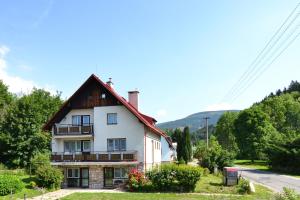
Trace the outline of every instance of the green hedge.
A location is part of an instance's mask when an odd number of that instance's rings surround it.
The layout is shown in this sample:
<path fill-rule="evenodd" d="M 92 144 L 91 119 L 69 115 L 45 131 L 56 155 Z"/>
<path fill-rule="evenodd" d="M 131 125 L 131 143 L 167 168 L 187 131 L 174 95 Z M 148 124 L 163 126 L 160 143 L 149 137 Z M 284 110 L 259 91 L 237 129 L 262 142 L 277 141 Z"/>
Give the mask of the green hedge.
<path fill-rule="evenodd" d="M 199 167 L 184 165 L 166 164 L 168 165 L 161 165 L 160 167 L 156 168 L 151 171 L 147 172 L 147 176 L 151 182 L 154 189 L 158 191 L 168 191 L 185 192 L 194 191 L 197 182 L 199 181 L 203 171 L 203 169 Z"/>
<path fill-rule="evenodd" d="M 9 174 L 3 174 L 1 175 L 0 176 L 0 196 L 2 196 L 10 194 L 11 192 L 14 193 L 21 191 L 24 187 L 24 185 L 23 183 L 17 176 Z"/>

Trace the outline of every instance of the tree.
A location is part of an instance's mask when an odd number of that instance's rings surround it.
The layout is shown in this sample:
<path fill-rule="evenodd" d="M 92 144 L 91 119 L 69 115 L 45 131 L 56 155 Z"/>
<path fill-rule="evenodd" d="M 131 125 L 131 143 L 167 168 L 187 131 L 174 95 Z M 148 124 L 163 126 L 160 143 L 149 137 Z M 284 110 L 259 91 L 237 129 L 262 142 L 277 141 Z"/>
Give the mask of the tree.
<path fill-rule="evenodd" d="M 190 137 L 189 127 L 185 127 L 182 135 L 182 141 L 181 139 L 183 151 L 182 152 L 182 157 L 183 159 L 187 164 L 190 160 L 191 162 L 192 154 L 192 149 Z"/>
<path fill-rule="evenodd" d="M 240 150 L 241 155 L 243 158 L 247 158 L 252 160 L 257 159 L 264 159 L 265 157 L 264 151 L 268 145 L 272 137 L 274 138 L 277 136 L 277 132 L 270 122 L 269 116 L 262 111 L 260 107 L 256 106 L 252 106 L 252 107 L 241 112 L 240 113 L 237 119 L 234 123 L 235 129 L 234 133 L 235 133 L 236 140 Z"/>
<path fill-rule="evenodd" d="M 3 119 L 5 113 L 7 109 L 13 100 L 13 95 L 8 91 L 8 87 L 1 81 L 3 80 L 0 80 L 0 124 Z"/>
<path fill-rule="evenodd" d="M 218 142 L 214 136 L 211 136 L 209 140 L 209 146 L 207 150 L 205 141 L 200 141 L 197 146 L 194 155 L 194 157 L 198 159 L 201 166 L 210 169 L 210 171 L 213 171 L 216 166 L 220 169 L 221 169 L 226 166 L 231 166 L 233 165 L 234 155 L 228 151 L 222 148 L 222 147 Z"/>
<path fill-rule="evenodd" d="M 182 158 L 183 160 L 183 149 L 182 136 L 182 132 L 181 130 L 177 128 L 176 130 L 175 128 L 174 134 L 173 134 L 176 139 L 177 143 L 176 154 L 177 152 L 177 159 L 179 162 Z"/>
<path fill-rule="evenodd" d="M 234 112 L 225 112 L 221 117 L 217 123 L 215 133 L 215 135 L 219 143 L 222 147 L 230 152 L 234 153 L 236 155 L 238 151 L 238 147 L 236 141 L 234 131 L 234 123 L 238 116 L 238 113 Z"/>
<path fill-rule="evenodd" d="M 50 134 L 48 133 L 42 132 L 42 126 L 59 108 L 62 102 L 60 98 L 60 94 L 52 95 L 47 91 L 40 89 L 34 89 L 31 94 L 23 96 L 15 101 L 8 109 L 1 127 L 2 138 L 0 138 L 1 150 L 3 153 L 0 158 L 0 162 L 6 163 L 8 165 L 14 167 L 23 167 L 28 165 L 31 158 L 38 152 L 50 149 Z"/>

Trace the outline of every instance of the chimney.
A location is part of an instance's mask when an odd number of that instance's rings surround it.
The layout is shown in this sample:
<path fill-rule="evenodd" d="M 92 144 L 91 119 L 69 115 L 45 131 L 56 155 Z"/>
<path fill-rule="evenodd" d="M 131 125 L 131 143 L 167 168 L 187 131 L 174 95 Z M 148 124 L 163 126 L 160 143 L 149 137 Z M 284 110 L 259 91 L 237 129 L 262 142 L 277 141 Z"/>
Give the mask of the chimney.
<path fill-rule="evenodd" d="M 137 89 L 133 91 L 129 91 L 128 94 L 128 100 L 131 105 L 137 110 L 138 110 L 138 96 L 139 92 Z"/>
<path fill-rule="evenodd" d="M 108 79 L 110 80 L 105 83 L 113 89 L 114 83 L 113 85 L 112 78 L 110 78 Z"/>

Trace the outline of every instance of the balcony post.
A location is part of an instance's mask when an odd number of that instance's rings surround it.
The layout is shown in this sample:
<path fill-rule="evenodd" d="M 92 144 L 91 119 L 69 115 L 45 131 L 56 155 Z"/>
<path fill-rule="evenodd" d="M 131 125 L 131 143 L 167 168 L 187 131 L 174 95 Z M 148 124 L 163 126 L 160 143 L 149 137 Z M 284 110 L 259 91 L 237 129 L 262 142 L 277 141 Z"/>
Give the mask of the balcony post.
<path fill-rule="evenodd" d="M 111 161 L 111 153 L 109 151 L 108 156 L 108 160 Z"/>
<path fill-rule="evenodd" d="M 121 159 L 120 157 L 121 161 L 123 161 L 123 152 L 121 152 L 121 157 L 120 155 Z"/>

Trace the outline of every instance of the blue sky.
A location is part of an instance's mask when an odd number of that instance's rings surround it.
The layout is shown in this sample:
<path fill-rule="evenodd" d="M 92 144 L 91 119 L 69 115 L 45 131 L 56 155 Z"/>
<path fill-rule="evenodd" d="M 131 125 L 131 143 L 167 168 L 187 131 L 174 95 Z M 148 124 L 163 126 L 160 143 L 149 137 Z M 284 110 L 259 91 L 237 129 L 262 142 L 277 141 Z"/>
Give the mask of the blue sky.
<path fill-rule="evenodd" d="M 122 96 L 127 97 L 127 91 L 138 88 L 140 92 L 140 110 L 157 118 L 159 122 L 177 119 L 199 111 L 223 109 L 243 109 L 258 101 L 271 92 L 288 85 L 291 80 L 300 80 L 300 39 L 296 40 L 273 65 L 233 102 L 223 98 L 247 68 L 296 5 L 297 0 L 289 0 L 201 1 L 197 0 L 193 1 L 136 1 L 131 0 L 99 1 L 44 0 L 36 1 L 9 1 L 1 0 L 0 15 L 0 76 L 13 92 L 27 91 L 33 86 L 45 88 L 51 91 L 60 90 L 64 98 L 72 94 L 90 74 L 94 73 L 105 81 L 111 76 L 116 89 Z"/>

